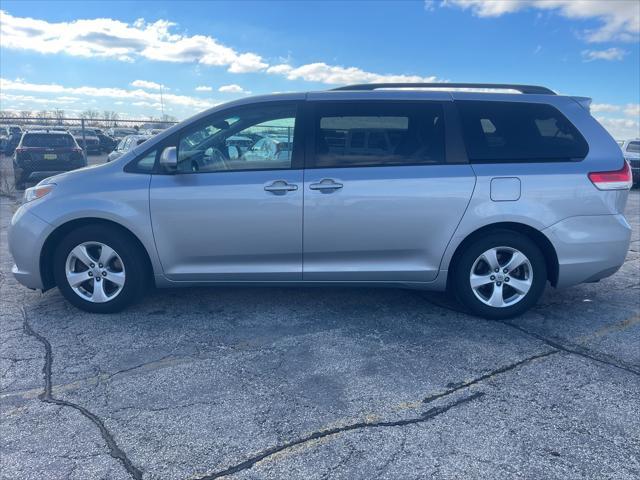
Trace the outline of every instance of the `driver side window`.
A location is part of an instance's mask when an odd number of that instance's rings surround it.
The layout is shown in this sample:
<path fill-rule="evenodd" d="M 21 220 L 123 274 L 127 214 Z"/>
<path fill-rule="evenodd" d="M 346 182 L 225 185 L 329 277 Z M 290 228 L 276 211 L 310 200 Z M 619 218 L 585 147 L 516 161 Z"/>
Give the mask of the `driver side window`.
<path fill-rule="evenodd" d="M 177 171 L 181 173 L 203 173 L 228 171 L 291 169 L 297 106 L 291 102 L 277 104 L 256 104 L 216 113 L 183 132 L 179 137 L 177 153 Z"/>

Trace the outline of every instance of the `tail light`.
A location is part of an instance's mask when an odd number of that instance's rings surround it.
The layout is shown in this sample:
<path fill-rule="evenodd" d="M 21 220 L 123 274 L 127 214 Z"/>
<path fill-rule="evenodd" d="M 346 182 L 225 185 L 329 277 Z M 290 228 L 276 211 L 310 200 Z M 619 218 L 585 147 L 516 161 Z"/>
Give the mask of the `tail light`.
<path fill-rule="evenodd" d="M 595 172 L 588 173 L 589 178 L 596 187 L 600 190 L 617 190 L 630 189 L 632 186 L 632 172 L 628 162 L 625 160 L 622 169 L 613 171 Z"/>

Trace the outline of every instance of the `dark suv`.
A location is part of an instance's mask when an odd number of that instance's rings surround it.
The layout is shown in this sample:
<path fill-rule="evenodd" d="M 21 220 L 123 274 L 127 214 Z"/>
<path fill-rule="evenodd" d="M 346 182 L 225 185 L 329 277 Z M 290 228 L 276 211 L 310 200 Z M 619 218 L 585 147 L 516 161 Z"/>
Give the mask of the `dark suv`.
<path fill-rule="evenodd" d="M 24 133 L 16 149 L 13 161 L 15 183 L 16 189 L 23 189 L 27 180 L 51 175 L 55 173 L 72 170 L 83 167 L 87 164 L 82 151 L 72 135 L 66 132 L 42 130 L 44 131 L 29 131 Z"/>

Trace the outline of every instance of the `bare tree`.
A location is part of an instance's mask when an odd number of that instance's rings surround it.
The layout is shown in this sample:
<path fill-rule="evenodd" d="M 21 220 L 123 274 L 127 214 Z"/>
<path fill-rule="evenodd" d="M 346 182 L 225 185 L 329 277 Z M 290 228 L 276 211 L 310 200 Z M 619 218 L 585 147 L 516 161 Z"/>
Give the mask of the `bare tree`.
<path fill-rule="evenodd" d="M 51 122 L 49 120 L 51 117 L 51 112 L 50 112 L 46 110 L 42 110 L 37 112 L 35 116 L 39 124 L 47 125 Z"/>
<path fill-rule="evenodd" d="M 64 121 L 65 117 L 65 111 L 57 108 L 53 111 L 53 114 L 57 124 L 62 125 Z"/>
<path fill-rule="evenodd" d="M 95 122 L 100 116 L 100 114 L 97 110 L 91 109 L 89 109 L 82 112 L 80 116 L 91 123 Z"/>
<path fill-rule="evenodd" d="M 23 110 L 22 112 L 21 110 L 19 116 L 22 117 L 27 118 L 31 118 L 32 116 L 32 111 L 28 110 Z"/>
<path fill-rule="evenodd" d="M 119 118 L 118 112 L 105 110 L 102 117 L 104 122 L 105 127 L 115 126 L 117 121 Z"/>

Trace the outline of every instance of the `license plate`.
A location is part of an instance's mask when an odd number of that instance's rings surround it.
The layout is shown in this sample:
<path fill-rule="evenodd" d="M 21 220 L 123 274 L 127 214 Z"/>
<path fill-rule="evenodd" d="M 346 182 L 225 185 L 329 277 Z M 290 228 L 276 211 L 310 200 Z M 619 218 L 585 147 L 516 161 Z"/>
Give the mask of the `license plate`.
<path fill-rule="evenodd" d="M 56 160 L 57 158 L 57 154 L 44 154 L 44 159 L 47 160 Z"/>

